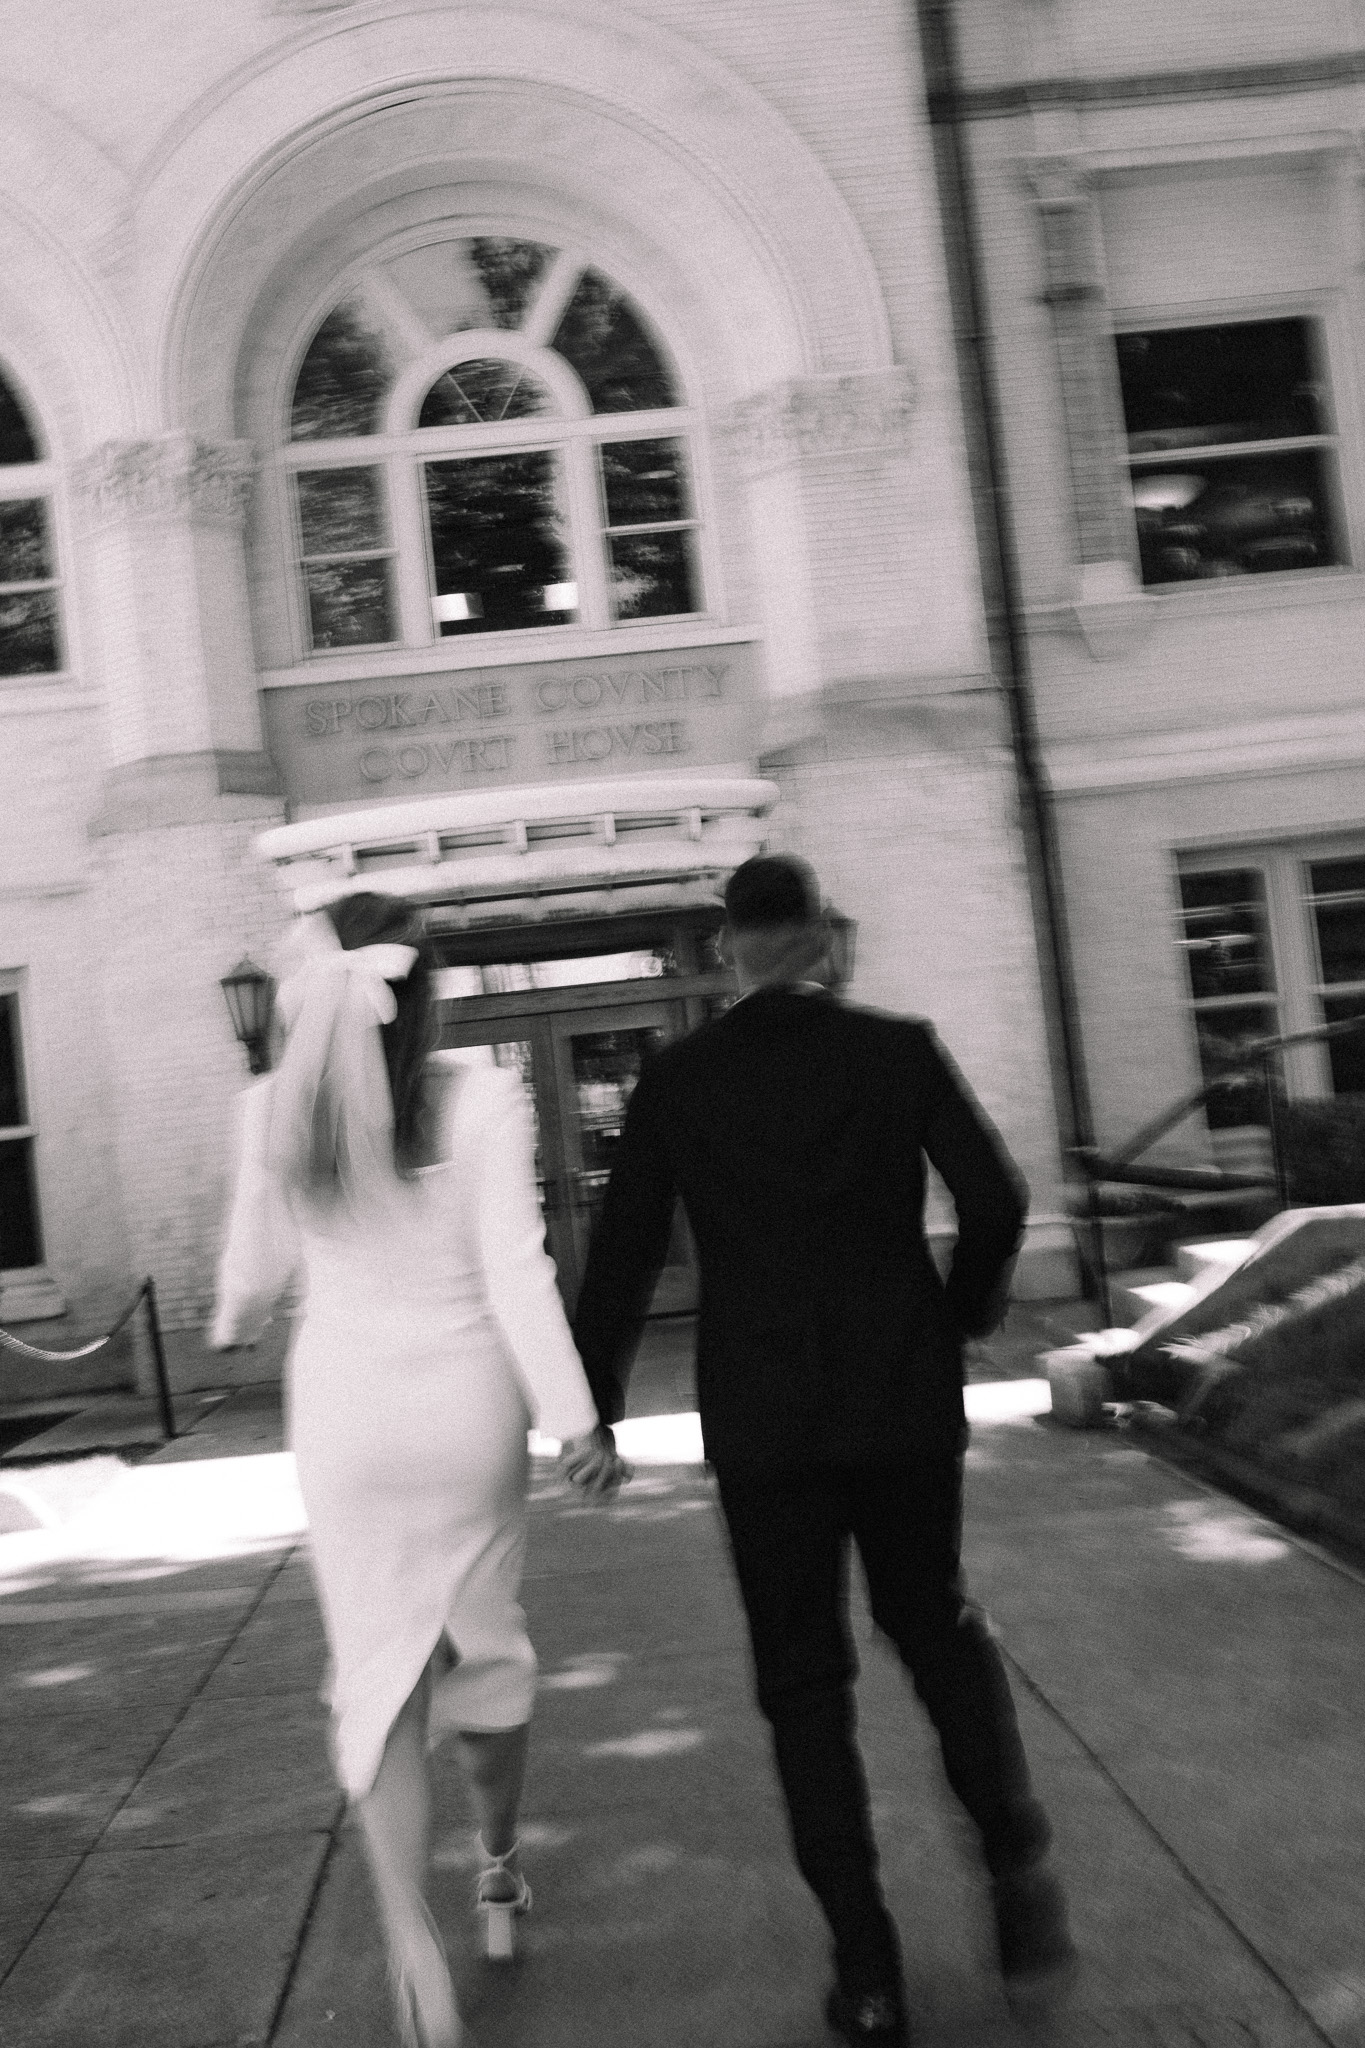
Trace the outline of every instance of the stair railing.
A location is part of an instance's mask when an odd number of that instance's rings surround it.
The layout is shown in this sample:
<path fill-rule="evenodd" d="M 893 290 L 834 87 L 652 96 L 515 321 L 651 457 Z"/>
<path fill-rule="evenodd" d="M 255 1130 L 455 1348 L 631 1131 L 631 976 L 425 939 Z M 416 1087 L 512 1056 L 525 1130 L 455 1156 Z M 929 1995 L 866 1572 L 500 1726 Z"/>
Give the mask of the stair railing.
<path fill-rule="evenodd" d="M 1279 1209 L 1289 1206 L 1279 1118 L 1279 1063 L 1287 1048 L 1310 1042 L 1324 1042 L 1365 1032 L 1365 1015 L 1296 1032 L 1249 1041 L 1220 1076 L 1176 1100 L 1114 1150 L 1105 1154 L 1093 1146 L 1070 1148 L 1068 1155 L 1080 1168 L 1087 1182 L 1087 1210 L 1096 1283 L 1106 1322 L 1112 1321 L 1109 1281 L 1097 1192 L 1101 1181 L 1181 1192 L 1227 1192 L 1267 1187 L 1265 1174 L 1212 1167 L 1140 1166 L 1136 1163 L 1158 1140 L 1216 1097 L 1245 1087 L 1247 1075 L 1262 1070 L 1268 1110 L 1273 1184 Z"/>

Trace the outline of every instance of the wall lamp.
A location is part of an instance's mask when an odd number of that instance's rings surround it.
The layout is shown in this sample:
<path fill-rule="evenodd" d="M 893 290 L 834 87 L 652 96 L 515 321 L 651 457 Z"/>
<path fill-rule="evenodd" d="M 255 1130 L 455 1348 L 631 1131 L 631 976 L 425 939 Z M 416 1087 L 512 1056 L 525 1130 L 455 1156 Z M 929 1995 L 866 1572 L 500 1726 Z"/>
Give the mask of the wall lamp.
<path fill-rule="evenodd" d="M 229 1011 L 236 1039 L 247 1051 L 250 1072 L 254 1076 L 268 1071 L 268 1036 L 275 986 L 270 976 L 244 957 L 220 982 Z"/>

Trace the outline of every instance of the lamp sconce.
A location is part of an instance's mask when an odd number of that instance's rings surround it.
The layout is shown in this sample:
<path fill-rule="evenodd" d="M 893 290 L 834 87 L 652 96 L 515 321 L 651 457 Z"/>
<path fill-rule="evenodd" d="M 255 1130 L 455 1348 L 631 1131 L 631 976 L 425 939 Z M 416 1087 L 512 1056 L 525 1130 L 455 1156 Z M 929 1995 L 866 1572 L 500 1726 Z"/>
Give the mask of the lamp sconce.
<path fill-rule="evenodd" d="M 228 1008 L 236 1040 L 246 1049 L 251 1075 L 256 1076 L 268 1071 L 268 1038 L 275 986 L 270 976 L 244 957 L 220 982 Z"/>

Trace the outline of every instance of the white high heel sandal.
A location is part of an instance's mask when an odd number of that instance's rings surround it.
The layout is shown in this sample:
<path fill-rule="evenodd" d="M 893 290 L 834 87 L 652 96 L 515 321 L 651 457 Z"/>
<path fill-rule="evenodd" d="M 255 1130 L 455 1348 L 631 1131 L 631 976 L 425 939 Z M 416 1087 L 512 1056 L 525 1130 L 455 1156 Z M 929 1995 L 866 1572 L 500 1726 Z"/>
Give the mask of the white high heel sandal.
<path fill-rule="evenodd" d="M 479 1834 L 476 1839 L 480 1853 L 488 1859 L 487 1866 L 480 1872 L 476 1889 L 476 1907 L 485 1917 L 485 1953 L 490 1960 L 511 1961 L 515 1953 L 515 1921 L 532 1908 L 532 1892 L 523 1875 L 508 1869 L 509 1861 L 519 1853 L 520 1843 L 516 1842 L 500 1856 L 492 1856 Z M 488 1889 L 491 1880 L 512 1881 L 518 1889 L 510 1896 L 501 1897 Z"/>

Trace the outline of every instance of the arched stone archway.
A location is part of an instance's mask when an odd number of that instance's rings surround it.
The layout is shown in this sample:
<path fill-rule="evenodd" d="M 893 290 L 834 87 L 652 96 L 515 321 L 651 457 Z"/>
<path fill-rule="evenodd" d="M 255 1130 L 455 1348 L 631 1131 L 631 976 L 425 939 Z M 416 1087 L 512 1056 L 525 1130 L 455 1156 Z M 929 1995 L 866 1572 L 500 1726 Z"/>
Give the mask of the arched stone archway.
<path fill-rule="evenodd" d="M 430 185 L 517 187 L 530 205 L 613 225 L 632 284 L 666 304 L 674 328 L 693 331 L 710 403 L 724 404 L 783 378 L 878 370 L 891 362 L 888 320 L 875 268 L 847 205 L 818 159 L 763 98 L 694 46 L 591 0 L 558 17 L 512 0 L 505 5 L 368 13 L 328 22 L 271 64 L 242 75 L 186 121 L 145 180 L 138 212 L 157 217 L 160 233 L 145 276 L 151 302 L 162 309 L 161 401 L 167 420 L 210 434 L 228 432 L 233 370 L 273 270 L 371 203 Z"/>

